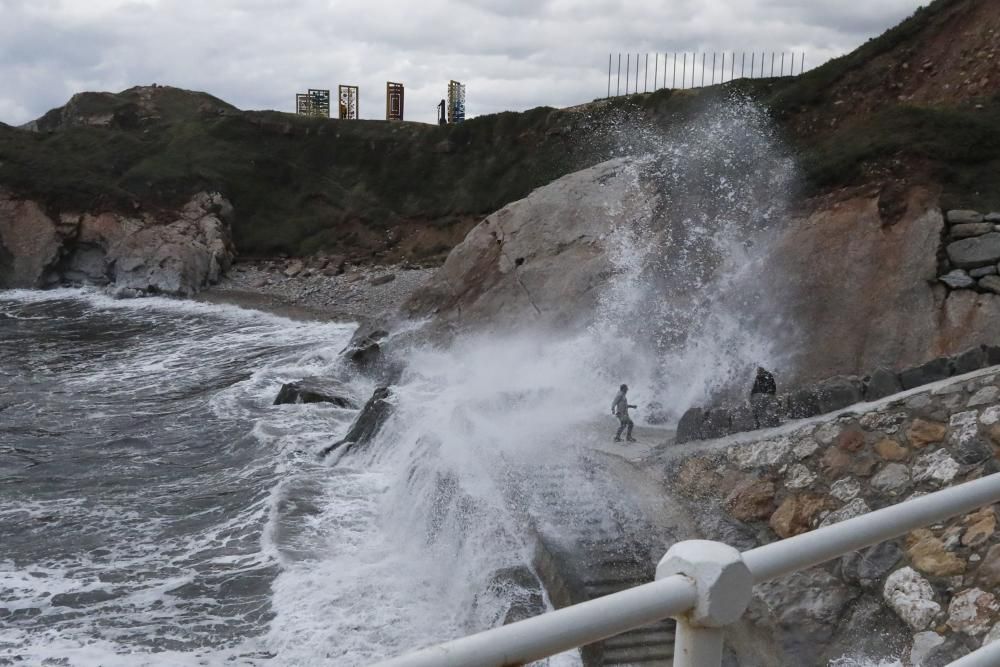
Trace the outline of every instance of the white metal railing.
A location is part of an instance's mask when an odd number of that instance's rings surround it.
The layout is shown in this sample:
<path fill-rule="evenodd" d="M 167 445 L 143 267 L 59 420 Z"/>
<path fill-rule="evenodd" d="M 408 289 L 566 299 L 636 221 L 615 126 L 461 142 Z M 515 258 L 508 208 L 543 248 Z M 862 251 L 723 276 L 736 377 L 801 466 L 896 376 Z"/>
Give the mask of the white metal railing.
<path fill-rule="evenodd" d="M 657 565 L 656 581 L 494 629 L 426 648 L 378 663 L 375 667 L 507 667 L 521 665 L 607 638 L 673 616 L 677 621 L 673 667 L 719 667 L 722 656 L 722 628 L 740 619 L 749 602 L 754 585 L 831 560 L 845 554 L 904 534 L 910 531 L 1000 501 L 1000 472 L 745 552 L 717 542 L 695 540 L 675 543 Z M 952 664 L 956 667 L 1000 667 L 1000 642 L 995 642 Z"/>

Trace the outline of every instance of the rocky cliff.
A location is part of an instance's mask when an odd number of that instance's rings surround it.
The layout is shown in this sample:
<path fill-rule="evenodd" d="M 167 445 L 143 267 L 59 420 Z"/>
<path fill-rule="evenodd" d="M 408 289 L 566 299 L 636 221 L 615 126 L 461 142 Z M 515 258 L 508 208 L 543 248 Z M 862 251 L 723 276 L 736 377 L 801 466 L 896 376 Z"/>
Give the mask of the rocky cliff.
<path fill-rule="evenodd" d="M 232 206 L 219 194 L 199 193 L 164 221 L 145 216 L 132 217 L 111 213 L 84 213 L 66 211 L 50 215 L 39 201 L 15 198 L 11 193 L 0 191 L 0 261 L 0 288 L 34 288 L 68 284 L 112 285 L 120 296 L 152 293 L 188 296 L 216 281 L 232 262 L 234 254 L 229 225 L 233 212 Z"/>
<path fill-rule="evenodd" d="M 996 367 L 888 399 L 866 410 L 849 409 L 821 420 L 791 424 L 782 429 L 732 441 L 697 443 L 663 451 L 667 488 L 680 496 L 699 525 L 700 535 L 745 549 L 803 533 L 910 498 L 1000 470 L 1000 378 Z M 819 665 L 840 657 L 899 659 L 907 665 L 940 666 L 1000 636 L 1000 535 L 996 531 L 998 506 L 989 506 L 817 567 L 757 587 L 749 615 L 762 635 L 772 636 L 785 652 L 784 664 Z"/>

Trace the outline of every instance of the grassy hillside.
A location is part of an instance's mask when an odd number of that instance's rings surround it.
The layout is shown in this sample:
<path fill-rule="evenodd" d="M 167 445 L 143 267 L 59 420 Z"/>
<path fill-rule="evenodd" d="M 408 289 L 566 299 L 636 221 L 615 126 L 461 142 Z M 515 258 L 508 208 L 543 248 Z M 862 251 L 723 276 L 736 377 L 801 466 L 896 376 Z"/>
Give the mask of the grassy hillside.
<path fill-rule="evenodd" d="M 275 112 L 245 112 L 207 94 L 160 86 L 135 88 L 121 93 L 83 93 L 37 120 L 35 133 L 0 125 L 0 185 L 41 201 L 55 211 L 103 210 L 161 212 L 183 203 L 194 191 L 220 190 L 234 202 L 238 218 L 234 232 L 239 250 L 248 255 L 303 254 L 324 250 L 359 255 L 438 257 L 461 238 L 474 220 L 566 173 L 604 160 L 622 149 L 631 126 L 672 126 L 737 92 L 766 104 L 801 162 L 806 194 L 817 194 L 845 186 L 902 181 L 940 184 L 947 204 L 1000 209 L 1000 72 L 959 87 L 942 84 L 979 67 L 998 67 L 1000 59 L 972 57 L 968 51 L 992 46 L 992 33 L 977 27 L 1000 21 L 1000 4 L 982 0 L 937 0 L 911 18 L 848 55 L 796 78 L 743 81 L 692 91 L 663 91 L 600 102 L 569 110 L 540 109 L 479 117 L 457 126 L 316 119 Z"/>

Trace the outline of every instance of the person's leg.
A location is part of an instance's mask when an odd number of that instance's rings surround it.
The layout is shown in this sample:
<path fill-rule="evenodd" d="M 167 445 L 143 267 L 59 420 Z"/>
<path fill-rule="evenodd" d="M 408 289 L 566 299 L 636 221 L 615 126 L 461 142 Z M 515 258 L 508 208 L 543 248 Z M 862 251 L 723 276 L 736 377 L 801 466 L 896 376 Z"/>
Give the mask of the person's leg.
<path fill-rule="evenodd" d="M 627 441 L 632 441 L 636 440 L 632 437 L 632 432 L 634 424 L 632 420 L 628 417 L 627 426 L 627 432 L 626 437 Z"/>
<path fill-rule="evenodd" d="M 619 442 L 621 441 L 621 436 L 626 427 L 626 421 L 619 417 L 619 427 L 615 435 L 614 441 Z"/>

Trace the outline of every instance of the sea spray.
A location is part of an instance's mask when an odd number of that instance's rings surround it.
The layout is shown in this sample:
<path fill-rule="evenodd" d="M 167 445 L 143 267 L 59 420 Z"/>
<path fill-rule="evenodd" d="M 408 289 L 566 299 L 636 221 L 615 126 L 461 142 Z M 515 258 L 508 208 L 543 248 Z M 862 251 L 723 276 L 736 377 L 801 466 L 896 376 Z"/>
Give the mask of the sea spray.
<path fill-rule="evenodd" d="M 616 508 L 629 489 L 610 489 L 595 473 L 590 449 L 611 439 L 616 424 L 609 411 L 617 385 L 628 381 L 639 421 L 650 402 L 663 402 L 674 416 L 695 401 L 742 386 L 754 364 L 779 365 L 782 353 L 774 345 L 782 316 L 753 279 L 766 261 L 766 235 L 782 218 L 795 169 L 781 149 L 762 110 L 739 99 L 668 133 L 651 127 L 634 127 L 630 145 L 644 150 L 625 163 L 633 197 L 649 197 L 649 205 L 610 234 L 613 275 L 600 289 L 599 305 L 583 328 L 461 336 L 442 346 L 418 344 L 405 352 L 406 368 L 393 392 L 394 412 L 374 441 L 335 462 L 333 484 L 366 480 L 363 493 L 377 497 L 377 507 L 364 503 L 366 514 L 351 539 L 330 546 L 317 569 L 329 574 L 304 580 L 282 575 L 276 585 L 279 612 L 272 631 L 284 656 L 304 645 L 325 656 L 368 660 L 491 627 L 501 622 L 524 589 L 490 586 L 495 574 L 509 568 L 530 568 L 534 529 L 571 533 L 586 522 L 624 522 Z M 318 640 L 296 634 L 296 617 L 327 613 L 330 637 Z M 328 510 L 348 523 L 344 506 Z M 609 201 L 609 218 L 623 202 Z"/>

